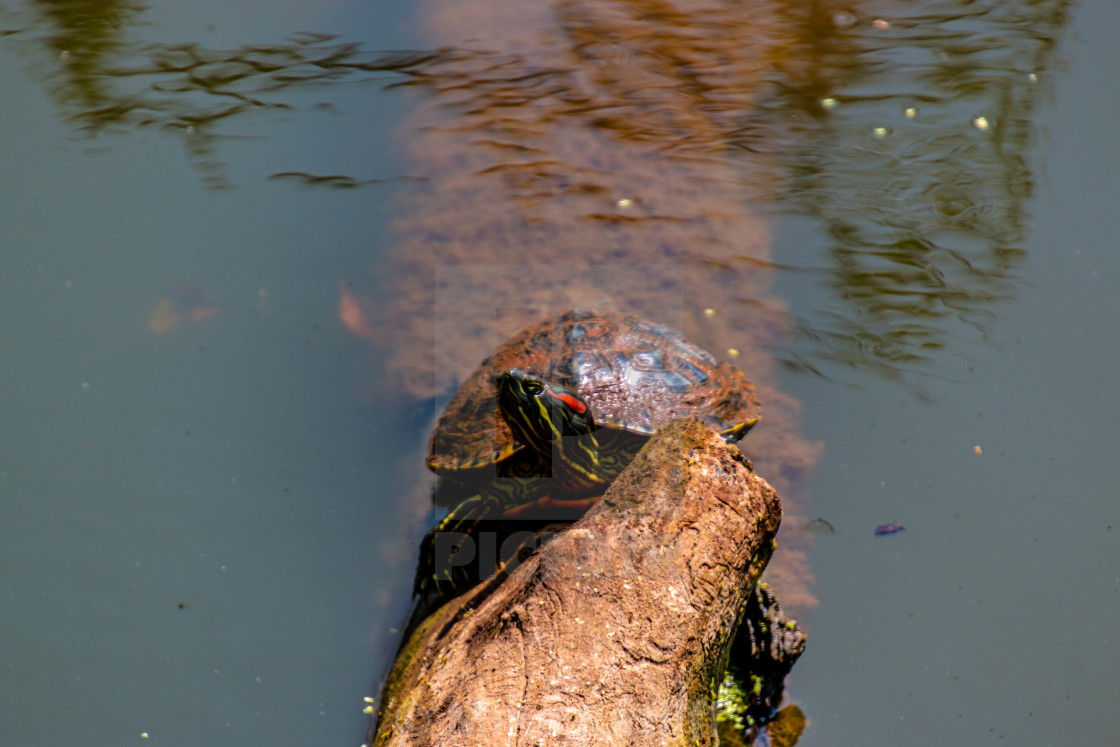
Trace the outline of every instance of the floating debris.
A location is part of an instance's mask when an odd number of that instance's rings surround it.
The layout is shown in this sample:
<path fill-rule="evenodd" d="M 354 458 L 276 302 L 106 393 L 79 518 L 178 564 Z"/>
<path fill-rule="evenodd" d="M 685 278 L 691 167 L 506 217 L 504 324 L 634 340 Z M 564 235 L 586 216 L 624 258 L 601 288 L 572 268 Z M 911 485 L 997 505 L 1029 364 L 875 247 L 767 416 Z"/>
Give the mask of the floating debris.
<path fill-rule="evenodd" d="M 901 532 L 905 530 L 905 527 L 899 523 L 895 522 L 889 523 L 877 526 L 874 533 L 877 536 L 889 535 Z"/>
<path fill-rule="evenodd" d="M 149 330 L 158 334 L 166 333 L 184 324 L 199 322 L 214 316 L 219 312 L 219 308 L 206 302 L 200 289 L 194 283 L 183 288 L 173 291 L 160 299 L 150 317 L 148 325 Z"/>
<path fill-rule="evenodd" d="M 368 320 L 358 300 L 345 284 L 339 281 L 339 303 L 338 316 L 348 331 L 360 338 L 373 341 L 376 337 L 376 332 Z"/>
<path fill-rule="evenodd" d="M 830 522 L 822 517 L 818 517 L 806 523 L 802 528 L 803 531 L 815 534 L 835 534 L 835 528 Z"/>
<path fill-rule="evenodd" d="M 258 314 L 261 318 L 266 318 L 272 315 L 273 310 L 269 300 L 269 294 L 267 289 L 261 288 L 258 290 L 255 307 Z"/>

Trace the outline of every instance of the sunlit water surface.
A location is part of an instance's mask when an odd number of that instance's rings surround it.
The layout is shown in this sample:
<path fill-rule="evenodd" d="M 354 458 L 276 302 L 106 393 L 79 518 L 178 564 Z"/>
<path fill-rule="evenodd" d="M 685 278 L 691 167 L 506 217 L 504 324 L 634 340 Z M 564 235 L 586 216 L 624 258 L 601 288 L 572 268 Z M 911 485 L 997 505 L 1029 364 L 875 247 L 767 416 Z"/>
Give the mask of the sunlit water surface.
<path fill-rule="evenodd" d="M 1115 333 L 1120 152 L 1117 98 L 1119 5 L 1035 3 L 1018 16 L 1002 3 L 869 3 L 859 6 L 764 3 L 781 38 L 772 55 L 724 80 L 704 77 L 706 55 L 724 42 L 704 18 L 648 15 L 640 23 L 698 31 L 669 42 L 650 69 L 623 38 L 594 107 L 570 71 L 537 69 L 530 85 L 519 69 L 535 53 L 497 42 L 522 19 L 493 21 L 493 45 L 453 39 L 470 53 L 386 53 L 437 48 L 457 25 L 383 4 L 149 5 L 103 2 L 6 6 L 0 21 L 0 143 L 0 744 L 360 744 L 366 729 L 363 699 L 390 660 L 423 519 L 422 450 L 434 408 L 428 363 L 454 353 L 467 371 L 478 359 L 450 344 L 416 357 L 403 343 L 448 296 L 417 302 L 406 290 L 433 281 L 423 262 L 448 265 L 459 250 L 444 222 L 458 221 L 453 162 L 470 156 L 417 151 L 414 129 L 438 123 L 451 133 L 487 107 L 440 106 L 460 89 L 521 116 L 544 110 L 533 135 L 501 129 L 510 142 L 594 128 L 621 137 L 610 169 L 581 171 L 578 185 L 554 163 L 477 190 L 495 213 L 532 217 L 504 230 L 526 242 L 521 254 L 472 257 L 504 266 L 469 282 L 528 285 L 535 241 L 562 243 L 530 227 L 564 222 L 563 207 L 612 190 L 635 141 L 687 163 L 713 151 L 709 200 L 677 201 L 623 172 L 659 237 L 667 205 L 700 217 L 673 242 L 750 233 L 719 264 L 737 284 L 699 299 L 688 282 L 670 292 L 683 321 L 712 304 L 727 326 L 698 332 L 713 341 L 744 340 L 741 363 L 788 399 L 772 412 L 801 414 L 800 423 L 762 423 L 756 449 L 821 442 L 822 452 L 754 455 L 792 498 L 782 543 L 798 550 L 784 572 L 810 643 L 788 686 L 810 720 L 801 744 L 1108 744 L 1120 731 L 1120 547 Z M 666 304 L 631 287 L 713 249 L 699 241 L 678 256 L 620 252 L 610 260 L 645 268 L 609 276 L 605 287 L 625 309 Z M 614 28 L 607 4 L 557 3 L 574 47 L 588 52 Z M 706 104 L 678 110 L 630 84 L 655 73 Z M 645 224 L 603 213 L 587 234 L 624 245 Z M 721 229 L 727 174 L 738 174 L 743 213 Z M 593 287 L 610 248 L 569 258 Z M 559 288 L 555 266 L 543 259 L 536 294 Z M 877 538 L 875 526 L 899 521 L 906 531 Z M 651 110 L 659 128 L 630 131 Z M 731 319 L 766 319 L 769 334 Z"/>

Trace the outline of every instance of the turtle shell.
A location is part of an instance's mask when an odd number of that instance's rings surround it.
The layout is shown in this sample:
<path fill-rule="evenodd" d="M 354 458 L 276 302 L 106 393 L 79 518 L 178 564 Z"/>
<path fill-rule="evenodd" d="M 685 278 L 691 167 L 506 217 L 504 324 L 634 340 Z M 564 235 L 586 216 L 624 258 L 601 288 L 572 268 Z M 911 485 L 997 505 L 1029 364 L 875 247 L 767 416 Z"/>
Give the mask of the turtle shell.
<path fill-rule="evenodd" d="M 495 378 L 500 372 L 514 368 L 575 388 L 594 410 L 599 427 L 619 429 L 647 437 L 677 417 L 696 417 L 718 432 L 756 416 L 760 408 L 755 388 L 737 368 L 714 359 L 709 353 L 685 340 L 677 330 L 618 313 L 573 310 L 526 328 L 497 348 L 464 382 L 446 406 L 437 423 L 430 442 L 428 467 L 441 474 L 483 468 L 519 455 L 522 460 L 528 459 L 498 412 Z"/>

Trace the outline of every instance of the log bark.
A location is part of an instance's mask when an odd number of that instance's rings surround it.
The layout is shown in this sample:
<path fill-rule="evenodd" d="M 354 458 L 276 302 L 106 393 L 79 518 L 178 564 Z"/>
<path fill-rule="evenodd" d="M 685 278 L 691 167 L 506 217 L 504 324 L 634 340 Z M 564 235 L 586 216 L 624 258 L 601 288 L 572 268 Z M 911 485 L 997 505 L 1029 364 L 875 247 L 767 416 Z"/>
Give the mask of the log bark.
<path fill-rule="evenodd" d="M 738 618 L 773 549 L 781 513 L 777 494 L 750 466 L 737 447 L 730 446 L 696 420 L 673 421 L 651 439 L 596 506 L 510 572 L 503 572 L 444 606 L 415 631 L 399 655 L 384 692 L 373 745 L 716 745 L 713 703 Z"/>

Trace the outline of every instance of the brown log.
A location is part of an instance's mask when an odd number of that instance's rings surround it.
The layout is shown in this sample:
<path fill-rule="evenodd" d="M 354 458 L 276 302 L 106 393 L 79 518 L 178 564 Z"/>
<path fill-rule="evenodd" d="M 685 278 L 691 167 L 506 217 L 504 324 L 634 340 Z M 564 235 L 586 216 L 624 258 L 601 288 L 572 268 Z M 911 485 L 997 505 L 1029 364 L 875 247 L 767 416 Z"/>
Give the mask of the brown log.
<path fill-rule="evenodd" d="M 741 452 L 695 420 L 676 420 L 653 437 L 595 507 L 509 573 L 502 573 L 444 606 L 415 631 L 398 658 L 384 692 L 374 745 L 715 745 L 713 701 L 739 615 L 773 549 L 780 518 L 779 496 L 750 467 Z"/>

